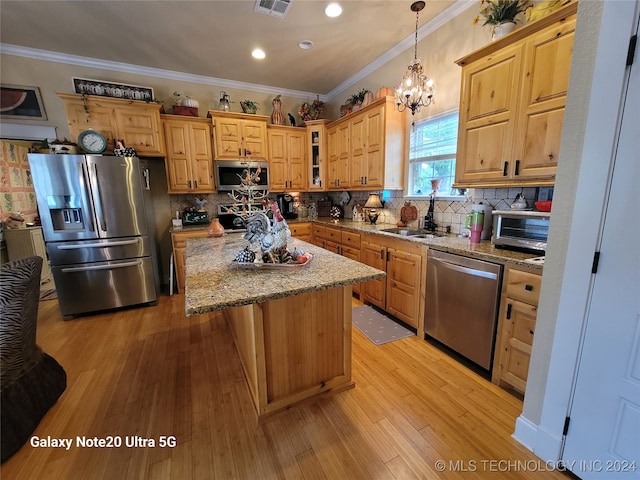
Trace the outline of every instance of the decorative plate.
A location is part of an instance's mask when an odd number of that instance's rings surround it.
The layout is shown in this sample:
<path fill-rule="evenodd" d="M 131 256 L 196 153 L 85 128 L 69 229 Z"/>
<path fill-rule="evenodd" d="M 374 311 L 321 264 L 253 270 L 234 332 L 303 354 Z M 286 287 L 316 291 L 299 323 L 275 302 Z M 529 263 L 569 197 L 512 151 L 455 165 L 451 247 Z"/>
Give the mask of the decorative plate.
<path fill-rule="evenodd" d="M 310 263 L 313 258 L 312 254 L 308 252 L 304 254 L 308 256 L 307 262 L 301 263 L 265 263 L 261 261 L 247 262 L 239 262 L 233 261 L 230 267 L 243 270 L 281 270 L 294 269 L 306 266 Z"/>

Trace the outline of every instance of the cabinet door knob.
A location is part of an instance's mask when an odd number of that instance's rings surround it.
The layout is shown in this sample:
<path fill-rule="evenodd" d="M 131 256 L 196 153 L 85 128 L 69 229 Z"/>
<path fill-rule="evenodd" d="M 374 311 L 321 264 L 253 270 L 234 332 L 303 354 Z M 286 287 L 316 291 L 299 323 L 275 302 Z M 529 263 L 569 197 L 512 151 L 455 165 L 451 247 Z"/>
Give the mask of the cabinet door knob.
<path fill-rule="evenodd" d="M 503 171 L 503 176 L 507 176 L 508 172 L 508 162 L 506 161 L 504 162 Z"/>
<path fill-rule="evenodd" d="M 516 160 L 515 165 L 515 170 L 514 175 L 519 175 L 520 161 L 521 160 Z"/>
<path fill-rule="evenodd" d="M 533 290 L 533 286 L 528 284 L 526 284 L 525 287 L 524 287 L 526 291 L 531 291 Z"/>

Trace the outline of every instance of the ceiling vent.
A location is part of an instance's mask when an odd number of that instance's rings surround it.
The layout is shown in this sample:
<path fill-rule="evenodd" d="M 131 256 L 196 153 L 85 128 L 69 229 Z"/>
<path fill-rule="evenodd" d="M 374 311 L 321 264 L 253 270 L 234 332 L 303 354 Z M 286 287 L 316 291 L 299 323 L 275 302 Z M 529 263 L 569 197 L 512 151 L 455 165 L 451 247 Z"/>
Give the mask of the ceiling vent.
<path fill-rule="evenodd" d="M 254 11 L 256 12 L 274 16 L 281 18 L 284 18 L 287 14 L 293 0 L 256 0 Z"/>

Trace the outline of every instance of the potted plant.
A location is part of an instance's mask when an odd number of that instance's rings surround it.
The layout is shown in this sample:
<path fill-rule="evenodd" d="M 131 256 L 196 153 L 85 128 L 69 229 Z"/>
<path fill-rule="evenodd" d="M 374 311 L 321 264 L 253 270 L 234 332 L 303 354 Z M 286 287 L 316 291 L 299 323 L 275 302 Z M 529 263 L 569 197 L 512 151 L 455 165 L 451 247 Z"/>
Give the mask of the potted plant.
<path fill-rule="evenodd" d="M 245 100 L 240 102 L 241 107 L 244 113 L 255 114 L 256 114 L 257 111 L 259 107 L 256 103 L 250 100 Z"/>
<path fill-rule="evenodd" d="M 493 39 L 498 38 L 514 30 L 516 22 L 516 17 L 527 10 L 531 5 L 530 0 L 481 0 L 481 9 L 478 15 L 474 18 L 473 23 L 476 24 L 483 20 L 482 26 L 489 25 L 493 28 Z"/>

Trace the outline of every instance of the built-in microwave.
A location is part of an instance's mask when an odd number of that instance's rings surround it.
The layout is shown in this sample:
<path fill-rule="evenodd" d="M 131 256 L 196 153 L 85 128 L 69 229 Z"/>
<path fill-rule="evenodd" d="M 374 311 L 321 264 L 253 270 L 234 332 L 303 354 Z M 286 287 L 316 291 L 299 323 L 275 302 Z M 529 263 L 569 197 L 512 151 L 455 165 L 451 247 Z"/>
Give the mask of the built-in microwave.
<path fill-rule="evenodd" d="M 216 182 L 217 190 L 224 191 L 239 190 L 242 180 L 246 178 L 249 170 L 254 174 L 259 167 L 260 171 L 258 176 L 254 178 L 258 188 L 268 189 L 269 182 L 268 169 L 268 163 L 264 162 L 249 161 L 215 161 Z"/>
<path fill-rule="evenodd" d="M 491 240 L 495 247 L 544 253 L 547 247 L 547 243 L 550 221 L 550 213 L 546 212 L 515 210 L 506 210 L 504 211 L 496 210 L 492 212 L 493 216 L 493 231 Z"/>

